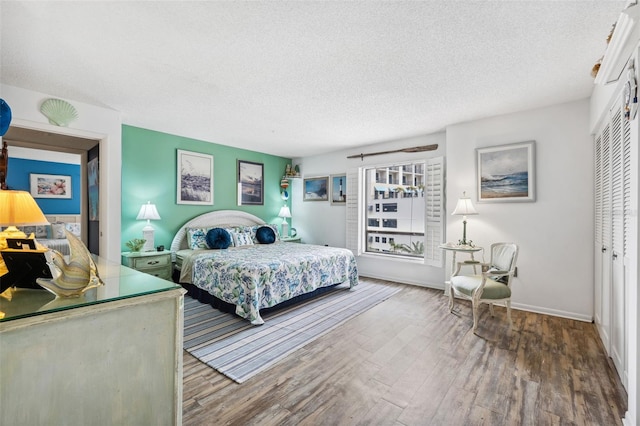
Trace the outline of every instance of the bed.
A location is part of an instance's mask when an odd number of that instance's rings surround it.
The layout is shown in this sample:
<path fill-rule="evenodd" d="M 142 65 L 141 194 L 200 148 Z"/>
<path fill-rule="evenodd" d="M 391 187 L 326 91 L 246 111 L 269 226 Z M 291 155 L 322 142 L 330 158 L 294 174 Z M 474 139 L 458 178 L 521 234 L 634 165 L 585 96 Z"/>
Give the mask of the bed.
<path fill-rule="evenodd" d="M 224 305 L 233 306 L 236 314 L 256 325 L 264 324 L 260 311 L 276 307 L 301 298 L 312 296 L 339 284 L 348 283 L 350 288 L 358 284 L 358 275 L 355 257 L 349 249 L 286 242 L 280 241 L 278 236 L 273 244 L 262 244 L 256 241 L 256 232 L 260 227 L 269 226 L 277 233 L 277 227 L 267 224 L 261 219 L 246 212 L 231 210 L 221 210 L 204 214 L 185 223 L 176 234 L 170 246 L 174 262 L 174 279 L 186 288 L 189 294 L 203 301 L 210 302 L 210 298 L 214 298 L 214 306 Z M 245 241 L 225 249 L 211 249 L 198 247 L 196 236 L 215 228 L 223 228 L 238 237 L 242 234 L 253 236 L 251 242 Z"/>

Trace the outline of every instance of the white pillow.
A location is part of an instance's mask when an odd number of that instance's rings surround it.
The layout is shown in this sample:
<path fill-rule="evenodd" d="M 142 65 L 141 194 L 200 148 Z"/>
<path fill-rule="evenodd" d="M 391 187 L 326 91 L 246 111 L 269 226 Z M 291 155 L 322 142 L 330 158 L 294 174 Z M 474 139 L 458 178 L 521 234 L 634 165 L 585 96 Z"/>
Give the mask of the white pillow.
<path fill-rule="evenodd" d="M 51 225 L 51 231 L 52 233 L 51 238 L 54 239 L 66 239 L 65 227 L 65 223 L 54 223 L 52 224 Z"/>
<path fill-rule="evenodd" d="M 233 240 L 236 247 L 247 245 L 252 245 L 254 244 L 251 232 L 233 232 L 232 235 Z"/>
<path fill-rule="evenodd" d="M 79 223 L 65 223 L 65 229 L 67 230 L 74 235 L 78 237 L 82 236 L 81 235 L 81 224 Z"/>

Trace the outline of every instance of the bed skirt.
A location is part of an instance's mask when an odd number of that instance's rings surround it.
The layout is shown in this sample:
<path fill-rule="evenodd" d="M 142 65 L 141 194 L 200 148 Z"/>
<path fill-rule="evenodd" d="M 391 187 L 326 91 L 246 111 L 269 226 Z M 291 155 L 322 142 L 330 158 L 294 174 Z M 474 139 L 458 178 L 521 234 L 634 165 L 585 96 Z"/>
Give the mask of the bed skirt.
<path fill-rule="evenodd" d="M 206 291 L 199 288 L 192 284 L 178 283 L 179 271 L 174 271 L 173 279 L 187 291 L 187 295 L 203 303 L 211 305 L 214 308 L 223 312 L 235 314 L 236 305 L 223 301 L 212 295 Z M 282 302 L 271 307 L 259 309 L 261 314 L 267 314 L 292 305 L 312 298 L 331 291 L 338 285 L 342 283 L 337 283 L 330 286 L 321 287 L 309 293 L 303 294 Z"/>

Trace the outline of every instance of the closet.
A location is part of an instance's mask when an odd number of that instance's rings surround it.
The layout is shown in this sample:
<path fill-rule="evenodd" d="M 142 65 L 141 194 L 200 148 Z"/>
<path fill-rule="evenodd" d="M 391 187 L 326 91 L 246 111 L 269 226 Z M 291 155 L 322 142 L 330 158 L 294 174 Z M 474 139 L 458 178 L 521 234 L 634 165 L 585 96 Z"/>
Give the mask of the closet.
<path fill-rule="evenodd" d="M 594 138 L 595 146 L 595 271 L 594 319 L 605 348 L 611 358 L 624 385 L 627 386 L 627 329 L 628 323 L 627 300 L 627 288 L 628 284 L 626 267 L 630 264 L 629 256 L 636 255 L 630 251 L 629 243 L 631 238 L 631 201 L 632 155 L 631 151 L 632 125 L 637 126 L 638 120 L 630 120 L 623 99 L 622 89 L 614 97 L 614 101 Z"/>

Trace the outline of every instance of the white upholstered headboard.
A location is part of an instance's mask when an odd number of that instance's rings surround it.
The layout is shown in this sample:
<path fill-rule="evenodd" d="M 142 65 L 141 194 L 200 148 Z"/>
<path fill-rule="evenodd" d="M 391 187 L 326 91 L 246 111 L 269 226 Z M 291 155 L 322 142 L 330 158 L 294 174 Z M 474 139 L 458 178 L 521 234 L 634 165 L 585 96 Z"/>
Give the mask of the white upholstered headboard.
<path fill-rule="evenodd" d="M 185 223 L 178 231 L 174 237 L 170 247 L 173 257 L 178 250 L 188 249 L 186 228 L 203 227 L 218 227 L 247 226 L 262 225 L 266 223 L 256 216 L 246 212 L 235 210 L 220 210 L 203 214 L 192 219 Z"/>

